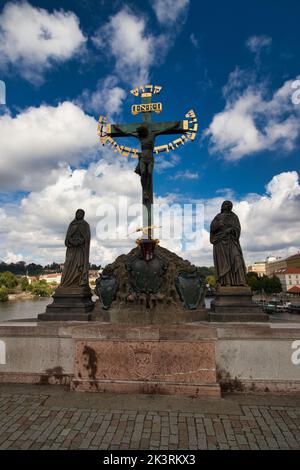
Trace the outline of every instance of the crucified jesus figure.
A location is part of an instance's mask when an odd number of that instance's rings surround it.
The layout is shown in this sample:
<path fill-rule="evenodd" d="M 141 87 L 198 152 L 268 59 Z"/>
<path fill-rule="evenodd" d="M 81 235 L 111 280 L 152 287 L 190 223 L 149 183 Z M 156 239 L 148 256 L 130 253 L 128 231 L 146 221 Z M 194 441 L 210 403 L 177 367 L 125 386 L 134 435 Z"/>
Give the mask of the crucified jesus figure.
<path fill-rule="evenodd" d="M 153 201 L 153 184 L 152 186 L 154 163 L 154 158 L 153 154 L 155 145 L 155 139 L 157 135 L 173 130 L 179 127 L 181 121 L 178 121 L 168 128 L 161 131 L 152 131 L 150 126 L 146 124 L 142 124 L 132 133 L 126 133 L 120 128 L 115 125 L 114 128 L 120 133 L 126 136 L 132 136 L 138 138 L 140 142 L 141 150 L 138 155 L 139 159 L 135 172 L 140 175 L 143 194 L 143 200 L 152 203 Z"/>

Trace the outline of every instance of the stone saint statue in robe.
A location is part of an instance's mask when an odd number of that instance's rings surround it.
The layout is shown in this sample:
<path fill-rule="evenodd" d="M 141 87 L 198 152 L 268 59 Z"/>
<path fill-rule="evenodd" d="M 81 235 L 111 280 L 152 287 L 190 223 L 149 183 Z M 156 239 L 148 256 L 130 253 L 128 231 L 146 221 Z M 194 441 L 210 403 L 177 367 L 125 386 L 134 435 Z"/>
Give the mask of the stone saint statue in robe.
<path fill-rule="evenodd" d="M 70 224 L 66 235 L 65 244 L 67 248 L 66 253 L 66 258 L 62 275 L 61 283 L 61 287 L 89 287 L 89 282 L 88 278 L 89 270 L 89 261 L 90 239 L 91 237 L 89 224 L 84 219 L 85 211 L 79 208 L 76 212 L 75 219 Z"/>
<path fill-rule="evenodd" d="M 214 262 L 217 284 L 223 286 L 246 286 L 246 268 L 241 247 L 239 241 L 241 230 L 240 222 L 237 215 L 231 211 L 233 206 L 232 201 L 224 201 L 221 208 L 221 212 L 213 220 L 210 227 L 210 241 L 213 245 L 213 252 Z"/>

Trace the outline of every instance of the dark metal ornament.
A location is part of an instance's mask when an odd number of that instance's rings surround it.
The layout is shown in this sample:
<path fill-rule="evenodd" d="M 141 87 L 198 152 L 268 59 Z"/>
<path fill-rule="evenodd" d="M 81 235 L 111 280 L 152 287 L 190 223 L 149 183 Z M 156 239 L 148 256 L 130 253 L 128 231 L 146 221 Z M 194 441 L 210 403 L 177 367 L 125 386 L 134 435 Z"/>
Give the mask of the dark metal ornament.
<path fill-rule="evenodd" d="M 103 274 L 97 279 L 96 284 L 95 293 L 99 298 L 102 304 L 103 310 L 108 310 L 113 302 L 116 298 L 116 296 L 118 289 L 118 284 L 116 279 L 114 275 L 107 275 Z"/>
<path fill-rule="evenodd" d="M 181 299 L 184 304 L 185 308 L 192 310 L 197 308 L 204 300 L 205 290 L 205 284 L 202 276 L 196 271 L 192 273 L 184 272 L 179 273 L 179 274 L 175 281 L 176 288 L 179 295 Z"/>

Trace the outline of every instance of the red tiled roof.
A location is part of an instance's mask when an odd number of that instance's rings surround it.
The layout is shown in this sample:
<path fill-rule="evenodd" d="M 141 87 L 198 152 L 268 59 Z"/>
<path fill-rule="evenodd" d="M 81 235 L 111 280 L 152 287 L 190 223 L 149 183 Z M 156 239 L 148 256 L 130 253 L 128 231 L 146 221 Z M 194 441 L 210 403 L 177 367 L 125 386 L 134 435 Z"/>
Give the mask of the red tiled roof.
<path fill-rule="evenodd" d="M 41 277 L 46 278 L 55 278 L 62 275 L 60 274 L 62 273 L 56 273 L 54 274 L 46 274 L 41 276 Z"/>
<path fill-rule="evenodd" d="M 300 268 L 282 268 L 277 270 L 273 273 L 276 275 L 277 274 L 300 274 Z"/>
<path fill-rule="evenodd" d="M 286 292 L 291 293 L 300 293 L 300 287 L 296 286 L 291 287 L 293 288 L 288 289 L 288 291 Z"/>

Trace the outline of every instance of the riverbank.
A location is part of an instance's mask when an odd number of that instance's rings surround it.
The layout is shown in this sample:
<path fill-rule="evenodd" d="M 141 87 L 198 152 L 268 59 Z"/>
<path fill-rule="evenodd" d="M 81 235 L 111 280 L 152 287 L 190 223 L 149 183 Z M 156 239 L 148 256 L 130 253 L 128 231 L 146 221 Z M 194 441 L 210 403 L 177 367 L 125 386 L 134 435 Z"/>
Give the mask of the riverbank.
<path fill-rule="evenodd" d="M 39 297 L 29 292 L 20 292 L 22 293 L 18 293 L 10 294 L 8 296 L 8 301 L 12 301 L 27 300 L 32 300 Z"/>

